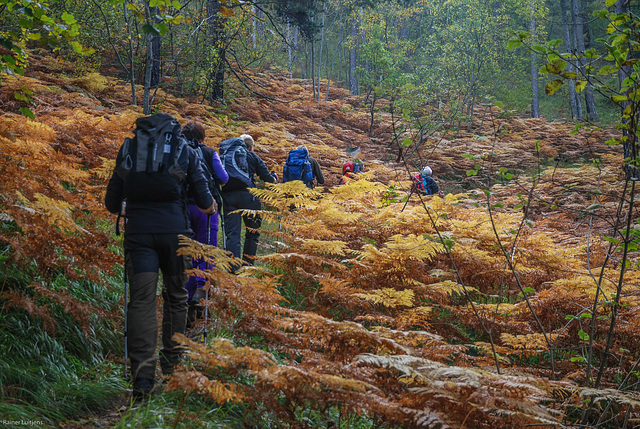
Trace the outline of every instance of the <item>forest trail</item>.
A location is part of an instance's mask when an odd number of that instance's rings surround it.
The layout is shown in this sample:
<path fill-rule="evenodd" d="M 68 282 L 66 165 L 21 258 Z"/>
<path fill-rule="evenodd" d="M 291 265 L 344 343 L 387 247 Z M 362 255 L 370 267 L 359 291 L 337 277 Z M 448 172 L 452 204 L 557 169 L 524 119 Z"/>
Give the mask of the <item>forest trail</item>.
<path fill-rule="evenodd" d="M 518 227 L 527 233 L 512 239 L 524 256 L 520 261 L 528 290 L 539 291 L 536 307 L 548 325 L 565 326 L 564 317 L 588 306 L 592 291 L 571 282 L 590 256 L 581 245 L 587 234 L 606 233 L 611 225 L 623 177 L 620 148 L 604 143 L 616 133 L 593 127 L 583 127 L 575 134 L 573 124 L 518 117 L 497 107 L 480 107 L 474 112 L 472 125 L 447 129 L 423 141 L 406 164 L 397 163 L 390 115 L 376 112 L 371 138 L 368 108 L 346 90 L 331 86 L 328 101 L 313 100 L 309 82 L 287 79 L 277 72 L 247 72 L 265 95 L 280 102 L 259 98 L 239 87 L 230 106 L 210 106 L 157 91 L 158 110 L 205 124 L 209 146 L 246 132 L 256 139 L 258 153 L 270 169 L 280 173 L 288 151 L 304 143 L 326 173 L 326 189 L 322 203 L 283 217 L 296 241 L 283 252 L 266 257 L 282 274 L 262 273 L 254 278 L 237 278 L 220 274 L 219 306 L 226 311 L 230 302 L 248 316 L 232 326 L 238 337 L 260 334 L 272 349 L 305 357 L 295 372 L 328 385 L 346 402 L 382 413 L 387 419 L 425 418 L 427 399 L 419 395 L 407 399 L 415 409 L 399 405 L 407 382 L 418 390 L 435 377 L 449 377 L 439 365 L 445 361 L 458 380 L 478 379 L 478 393 L 490 403 L 495 392 L 506 395 L 509 405 L 516 407 L 524 390 L 532 398 L 540 393 L 550 394 L 558 386 L 547 381 L 552 369 L 526 364 L 530 352 L 544 355 L 545 345 L 513 279 L 504 281 L 507 270 L 488 226 L 493 222 L 481 208 L 491 206 L 502 238 Z M 80 267 L 87 278 L 101 282 L 97 269 L 111 270 L 121 260 L 108 248 L 116 242 L 110 231 L 113 218 L 103 209 L 102 198 L 112 161 L 142 108 L 130 105 L 131 89 L 123 82 L 96 74 L 73 79 L 65 65 L 47 57 L 34 57 L 28 76 L 18 80 L 7 78 L 0 89 L 0 136 L 17 157 L 33 156 L 33 170 L 21 171 L 18 163 L 7 165 L 12 182 L 3 185 L 5 194 L 19 190 L 35 201 L 39 193 L 68 202 L 77 214 L 73 224 L 99 219 L 104 225 L 87 236 L 65 233 L 72 209 L 61 210 L 51 225 L 16 207 L 10 214 L 22 225 L 40 233 L 7 238 L 24 255 L 32 255 L 44 269 L 76 275 Z M 429 200 L 426 207 L 414 198 L 403 212 L 380 204 L 381 189 L 394 185 L 399 199 L 409 191 L 409 175 L 428 162 L 448 198 Z M 437 236 L 426 214 L 438 213 L 438 226 L 457 240 L 458 273 L 470 290 L 483 299 L 474 314 L 455 293 L 459 286 L 440 245 L 424 238 Z M 505 371 L 538 375 L 542 378 L 501 391 L 514 380 L 474 371 L 496 363 L 476 319 L 494 322 L 498 352 L 507 362 Z M 352 196 L 335 192 L 348 147 L 358 146 L 373 183 L 360 189 L 344 187 Z M 456 416 L 469 416 L 466 384 L 438 397 L 440 411 L 456 406 Z M 301 295 L 306 310 L 278 307 L 284 299 L 273 290 L 281 275 L 295 292 L 284 298 L 292 302 Z M 35 120 L 31 121 L 15 113 L 24 104 L 12 95 L 23 86 L 33 92 Z M 118 422 L 119 412 L 111 411 L 78 423 L 78 427 L 107 427 Z M 37 237 L 48 237 L 56 246 L 78 252 L 70 262 L 44 250 Z M 561 376 L 582 377 L 581 369 L 566 359 L 559 364 Z M 295 375 L 293 366 L 279 364 L 274 386 Z M 576 347 L 577 332 L 554 334 L 568 350 Z M 498 284 L 508 292 L 500 312 L 491 300 Z M 408 361 L 383 361 L 393 353 L 406 353 Z M 402 252 L 409 245 L 425 249 L 418 257 Z M 523 421 L 532 422 L 541 410 L 536 403 Z M 381 368 L 410 371 L 412 379 L 403 378 Z M 117 320 L 120 314 L 103 312 L 103 317 Z M 522 342 L 538 347 L 533 351 L 522 349 Z M 269 402 L 271 390 L 257 391 Z M 322 400 L 311 392 L 303 400 Z M 366 400 L 358 389 L 370 389 Z M 276 231 L 274 241 L 287 239 Z M 79 314 L 80 325 L 90 318 Z M 602 262 L 604 251 L 594 261 Z"/>

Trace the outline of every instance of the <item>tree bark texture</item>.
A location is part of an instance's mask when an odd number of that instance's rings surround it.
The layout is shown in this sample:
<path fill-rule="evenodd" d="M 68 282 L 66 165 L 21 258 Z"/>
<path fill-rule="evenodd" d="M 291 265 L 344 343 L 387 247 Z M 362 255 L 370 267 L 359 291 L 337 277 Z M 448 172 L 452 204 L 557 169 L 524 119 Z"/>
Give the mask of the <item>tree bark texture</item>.
<path fill-rule="evenodd" d="M 152 51 L 151 60 L 151 69 L 150 88 L 157 88 L 160 82 L 161 66 L 161 35 L 153 35 L 151 38 L 151 47 Z M 154 22 L 156 23 L 158 22 L 156 17 L 159 12 L 158 7 L 153 7 L 149 9 L 149 10 Z"/>
<path fill-rule="evenodd" d="M 210 18 L 209 23 L 209 31 L 210 43 L 214 52 L 214 57 L 212 60 L 210 76 L 211 86 L 209 94 L 211 101 L 223 101 L 224 97 L 224 78 L 226 62 L 226 51 L 224 33 L 224 19 L 220 14 L 220 4 L 218 0 L 208 0 L 207 7 L 207 14 Z"/>
<path fill-rule="evenodd" d="M 578 54 L 582 54 L 585 52 L 584 35 L 584 27 L 580 11 L 579 0 L 571 0 L 572 8 L 572 18 L 574 26 L 574 36 L 576 40 L 576 46 Z M 590 84 L 588 82 L 584 90 L 585 102 L 587 113 L 587 119 L 594 121 L 598 121 L 598 116 L 594 100 L 593 90 Z M 579 65 L 581 74 L 586 75 L 584 64 L 582 59 L 579 59 Z"/>
<path fill-rule="evenodd" d="M 568 54 L 573 55 L 572 41 L 570 28 L 567 15 L 567 9 L 566 0 L 560 0 L 561 13 L 562 17 L 565 49 Z M 580 121 L 582 120 L 582 113 L 575 87 L 576 79 L 569 79 L 569 97 L 571 109 L 572 119 Z M 575 67 L 573 59 L 570 58 L 568 61 L 567 72 L 575 72 Z"/>
<path fill-rule="evenodd" d="M 130 18 L 128 13 L 127 2 L 126 0 L 123 3 L 123 12 L 126 25 L 127 29 L 128 38 L 129 58 L 130 83 L 132 92 L 132 104 L 137 106 L 137 97 L 135 81 L 135 69 L 134 65 L 135 61 L 134 53 L 133 38 L 131 32 Z"/>
<path fill-rule="evenodd" d="M 356 67 L 357 57 L 356 44 L 358 29 L 358 23 L 355 14 L 353 20 L 351 24 L 351 46 L 349 52 L 349 89 L 352 95 L 358 95 L 358 86 L 356 76 Z"/>
<path fill-rule="evenodd" d="M 540 118 L 539 103 L 539 83 L 538 68 L 536 62 L 537 56 L 535 52 L 531 52 L 531 71 L 532 93 L 531 116 L 534 118 Z M 530 32 L 535 36 L 536 32 L 536 28 L 535 9 L 531 1 L 531 9 Z"/>

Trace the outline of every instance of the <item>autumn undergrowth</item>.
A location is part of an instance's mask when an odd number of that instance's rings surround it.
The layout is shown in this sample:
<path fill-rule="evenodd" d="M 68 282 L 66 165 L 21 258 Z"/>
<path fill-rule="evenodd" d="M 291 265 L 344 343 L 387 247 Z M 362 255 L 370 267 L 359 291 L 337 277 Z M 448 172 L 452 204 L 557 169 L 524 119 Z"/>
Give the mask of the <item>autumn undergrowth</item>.
<path fill-rule="evenodd" d="M 7 421 L 33 421 L 39 427 L 51 427 L 113 405 L 124 392 L 121 368 L 114 365 L 113 355 L 121 355 L 120 333 L 107 320 L 95 314 L 87 320 L 87 325 L 83 327 L 69 311 L 45 296 L 32 285 L 42 282 L 50 291 L 65 290 L 79 300 L 109 311 L 119 302 L 119 295 L 115 288 L 82 281 L 68 279 L 61 275 L 49 283 L 39 276 L 36 265 L 20 267 L 6 261 L 4 255 L 0 270 L 2 289 L 0 296 L 0 352 L 0 416 Z M 51 310 L 44 318 L 31 314 L 25 309 L 9 305 L 9 299 L 18 297 L 38 308 L 47 307 Z"/>
<path fill-rule="evenodd" d="M 224 428 L 228 429 L 253 427 L 258 428 L 283 428 L 283 422 L 261 404 L 229 403 L 218 405 L 210 402 L 198 395 L 190 395 L 176 391 L 154 396 L 149 401 L 138 406 L 131 407 L 121 414 L 120 419 L 113 429 L 162 428 Z M 314 411 L 309 403 L 296 407 L 294 413 L 297 420 L 307 428 L 323 428 L 332 427 L 338 429 L 371 429 L 383 427 L 368 416 L 359 416 L 352 413 L 341 411 L 340 407 L 333 407 L 324 412 Z"/>

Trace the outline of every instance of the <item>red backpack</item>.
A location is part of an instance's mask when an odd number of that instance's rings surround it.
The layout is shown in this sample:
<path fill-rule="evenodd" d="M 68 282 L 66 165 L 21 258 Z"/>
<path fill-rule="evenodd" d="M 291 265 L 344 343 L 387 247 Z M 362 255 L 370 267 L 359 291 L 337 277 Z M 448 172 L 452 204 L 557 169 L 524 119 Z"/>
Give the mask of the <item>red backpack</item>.
<path fill-rule="evenodd" d="M 342 174 L 344 176 L 346 176 L 350 178 L 354 178 L 353 173 L 358 173 L 362 170 L 364 166 L 362 163 L 358 162 L 348 162 L 343 165 Z M 340 179 L 339 185 L 343 184 L 344 182 L 342 178 Z"/>

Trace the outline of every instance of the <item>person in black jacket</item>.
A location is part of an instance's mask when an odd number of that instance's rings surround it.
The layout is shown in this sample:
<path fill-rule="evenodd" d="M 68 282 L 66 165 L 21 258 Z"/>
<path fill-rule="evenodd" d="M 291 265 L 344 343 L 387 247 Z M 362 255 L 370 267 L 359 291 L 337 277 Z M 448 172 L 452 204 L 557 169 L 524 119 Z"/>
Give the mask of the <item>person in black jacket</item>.
<path fill-rule="evenodd" d="M 180 359 L 182 350 L 172 338 L 175 333 L 184 333 L 187 319 L 187 297 L 185 268 L 191 268 L 191 258 L 177 255 L 179 234 L 191 235 L 187 205 L 187 187 L 191 189 L 197 206 L 204 212 L 213 215 L 217 209 L 195 151 L 186 144 L 177 161 L 185 176 L 179 184 L 181 197 L 171 201 L 153 201 L 153 197 L 137 201 L 128 196 L 126 182 L 115 170 L 108 184 L 105 199 L 105 206 L 113 214 L 125 211 L 126 223 L 124 236 L 125 272 L 129 283 L 130 297 L 127 315 L 127 345 L 130 357 L 134 401 L 148 396 L 154 386 L 157 358 L 155 354 L 158 334 L 156 308 L 157 286 L 160 269 L 163 275 L 163 291 L 162 348 L 159 355 L 162 372 L 169 375 Z M 154 194 L 150 188 L 149 195 Z"/>
<path fill-rule="evenodd" d="M 250 215 L 232 212 L 239 210 L 261 210 L 262 206 L 260 200 L 249 192 L 248 188 L 255 187 L 254 174 L 267 183 L 277 183 L 277 177 L 276 173 L 271 173 L 261 158 L 254 151 L 254 140 L 250 135 L 244 134 L 239 137 L 244 141 L 248 149 L 247 160 L 251 184 L 249 187 L 237 179 L 230 177 L 228 182 L 222 189 L 226 243 L 225 250 L 229 251 L 237 258 L 242 258 L 248 265 L 253 265 L 256 254 L 260 234 L 259 230 L 262 220 L 259 215 Z M 244 222 L 246 229 L 244 247 L 241 255 L 241 236 L 242 222 Z"/>

